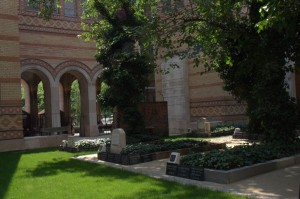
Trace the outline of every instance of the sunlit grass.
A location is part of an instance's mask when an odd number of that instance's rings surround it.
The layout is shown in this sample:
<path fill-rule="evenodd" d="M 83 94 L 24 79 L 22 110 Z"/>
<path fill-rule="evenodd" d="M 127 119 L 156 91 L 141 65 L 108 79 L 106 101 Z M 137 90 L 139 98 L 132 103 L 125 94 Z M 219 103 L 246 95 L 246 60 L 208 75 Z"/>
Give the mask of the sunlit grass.
<path fill-rule="evenodd" d="M 210 198 L 214 199 L 219 198 L 244 198 L 244 197 L 232 195 L 227 193 L 212 191 L 191 186 L 186 186 L 171 182 L 155 179 L 142 175 L 132 173 L 96 164 L 89 163 L 71 159 L 71 157 L 79 154 L 58 151 L 54 149 L 47 149 L 45 150 L 35 150 L 19 152 L 12 152 L 0 153 L 0 198 L 7 199 L 54 199 L 58 198 L 69 199 L 74 199 L 103 198 L 107 199 L 116 198 L 156 198 L 171 199 L 202 198 L 200 199 Z"/>

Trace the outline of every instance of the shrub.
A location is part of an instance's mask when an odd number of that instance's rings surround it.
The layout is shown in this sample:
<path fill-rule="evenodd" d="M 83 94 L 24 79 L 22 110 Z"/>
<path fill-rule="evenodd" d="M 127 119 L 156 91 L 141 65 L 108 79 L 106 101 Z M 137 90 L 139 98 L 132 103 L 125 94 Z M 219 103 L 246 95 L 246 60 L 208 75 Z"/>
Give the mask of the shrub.
<path fill-rule="evenodd" d="M 93 139 L 95 140 L 88 139 L 80 140 L 75 142 L 75 147 L 79 149 L 81 151 L 85 151 L 98 150 L 99 146 L 102 144 L 107 143 L 105 142 L 111 139 L 106 138 L 102 138 L 100 139 Z"/>
<path fill-rule="evenodd" d="M 280 158 L 289 156 L 297 153 L 296 146 L 291 146 L 261 145 L 246 145 L 242 146 L 236 146 L 236 147 L 223 150 L 215 150 L 204 153 L 197 153 L 185 156 L 181 160 L 182 165 L 189 165 L 199 167 L 222 170 L 226 170 L 252 165 L 258 163 L 266 162 L 266 161 Z"/>
<path fill-rule="evenodd" d="M 149 142 L 159 140 L 159 137 L 146 134 L 136 134 L 128 135 L 127 133 L 126 138 L 127 145 L 128 144 L 133 144 L 143 142 Z"/>
<path fill-rule="evenodd" d="M 176 140 L 174 141 L 159 141 L 151 143 L 141 143 L 129 145 L 126 146 L 126 148 L 122 150 L 122 154 L 138 154 L 142 155 L 143 154 L 147 154 L 160 151 L 165 151 L 177 149 L 187 148 L 203 146 L 209 143 L 206 141 L 186 140 Z"/>

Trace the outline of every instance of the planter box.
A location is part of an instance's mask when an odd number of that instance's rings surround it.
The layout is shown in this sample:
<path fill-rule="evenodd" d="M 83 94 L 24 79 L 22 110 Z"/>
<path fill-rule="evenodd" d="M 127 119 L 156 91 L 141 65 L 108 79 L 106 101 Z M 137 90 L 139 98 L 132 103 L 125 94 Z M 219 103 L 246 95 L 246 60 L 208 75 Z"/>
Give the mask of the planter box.
<path fill-rule="evenodd" d="M 153 161 L 153 154 L 147 154 L 143 155 L 140 155 L 141 159 L 141 161 L 142 163 L 147 162 Z"/>
<path fill-rule="evenodd" d="M 97 156 L 98 154 L 98 159 L 104 161 L 108 160 L 107 159 L 107 153 L 105 152 L 98 152 Z"/>
<path fill-rule="evenodd" d="M 141 163 L 141 159 L 140 155 L 130 155 L 128 156 L 129 160 L 129 163 L 130 165 L 137 164 Z"/>
<path fill-rule="evenodd" d="M 300 161 L 300 155 L 295 155 L 297 156 L 288 157 L 280 159 L 273 160 L 263 163 L 254 164 L 254 165 L 230 170 L 226 171 L 222 170 L 204 169 L 205 179 L 205 181 L 209 181 L 224 184 L 228 184 L 234 182 L 251 177 L 257 175 L 279 169 L 294 165 L 294 164 L 298 164 Z"/>
<path fill-rule="evenodd" d="M 221 144 L 211 143 L 211 144 L 199 147 L 192 148 L 176 149 L 178 150 L 166 151 L 156 152 L 151 154 L 135 155 L 123 155 L 115 154 L 107 152 L 102 152 L 98 153 L 98 159 L 101 160 L 120 164 L 127 165 L 139 164 L 140 163 L 153 161 L 154 160 L 165 159 L 169 158 L 171 153 L 175 151 L 180 153 L 181 155 L 185 155 L 190 153 L 191 152 L 201 152 L 210 150 L 215 149 L 221 149 L 226 147 L 226 145 L 225 144 Z"/>
<path fill-rule="evenodd" d="M 263 163 L 253 164 L 255 165 L 229 170 L 228 171 L 220 170 L 206 169 L 175 164 L 167 163 L 166 170 L 166 174 L 169 175 L 179 177 L 186 178 L 194 180 L 203 181 L 203 180 L 223 184 L 228 184 L 244 179 L 261 174 L 269 172 L 275 170 L 291 166 L 300 163 L 300 154 L 293 156 L 280 159 L 273 160 Z"/>

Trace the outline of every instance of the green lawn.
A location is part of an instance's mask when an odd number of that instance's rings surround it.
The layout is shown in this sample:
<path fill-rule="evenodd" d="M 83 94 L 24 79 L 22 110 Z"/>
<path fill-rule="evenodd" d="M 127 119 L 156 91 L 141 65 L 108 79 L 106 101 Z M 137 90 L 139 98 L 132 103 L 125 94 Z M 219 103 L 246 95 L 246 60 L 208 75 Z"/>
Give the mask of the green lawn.
<path fill-rule="evenodd" d="M 142 175 L 135 174 L 128 172 L 104 166 L 71 159 L 72 156 L 79 154 L 58 151 L 55 149 L 45 149 L 43 150 L 34 150 L 18 152 L 12 152 L 0 153 L 0 198 L 7 199 L 61 199 L 86 199 L 103 198 L 107 199 L 118 198 L 152 198 L 175 199 L 199 198 L 203 199 L 208 198 L 214 199 L 241 198 L 245 198 L 225 193 L 202 189 L 192 186 L 184 186 L 176 183 L 155 179 Z"/>

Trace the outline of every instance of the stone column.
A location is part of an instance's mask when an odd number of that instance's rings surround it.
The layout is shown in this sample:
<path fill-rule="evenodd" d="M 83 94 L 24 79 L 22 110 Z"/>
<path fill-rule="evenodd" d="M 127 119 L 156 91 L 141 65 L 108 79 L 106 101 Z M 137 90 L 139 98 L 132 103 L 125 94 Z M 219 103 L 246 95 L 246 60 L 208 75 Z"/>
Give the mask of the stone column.
<path fill-rule="evenodd" d="M 59 84 L 60 83 L 56 82 L 52 85 L 50 85 L 51 99 L 51 112 L 52 122 L 51 126 L 54 127 L 60 127 L 61 125 L 60 111 L 59 102 L 60 99 L 59 94 Z"/>
<path fill-rule="evenodd" d="M 31 124 L 31 128 L 35 130 L 37 130 L 38 126 L 38 108 L 37 91 L 37 87 L 38 87 L 36 83 L 31 82 L 29 87 L 30 89 L 30 110 Z"/>
<path fill-rule="evenodd" d="M 63 94 L 64 104 L 64 119 L 63 117 L 64 124 L 62 125 L 71 125 L 69 124 L 71 120 L 71 98 L 70 100 L 71 92 L 71 85 L 68 84 L 63 86 L 64 90 Z"/>
<path fill-rule="evenodd" d="M 97 123 L 97 119 L 96 100 L 96 88 L 95 84 L 89 83 L 88 86 L 88 113 L 84 115 L 87 117 L 88 117 L 86 121 L 88 121 L 86 136 L 91 136 L 89 137 L 96 136 L 100 133 L 99 132 Z"/>
<path fill-rule="evenodd" d="M 174 69 L 170 68 L 169 73 L 162 76 L 163 93 L 165 100 L 168 104 L 168 111 L 169 133 L 170 135 L 174 134 L 173 135 L 186 133 L 189 127 L 190 119 L 189 103 L 188 72 L 188 65 L 186 60 L 182 60 L 177 56 L 162 64 L 163 68 L 168 68 L 171 63 L 176 63 L 180 67 Z"/>

